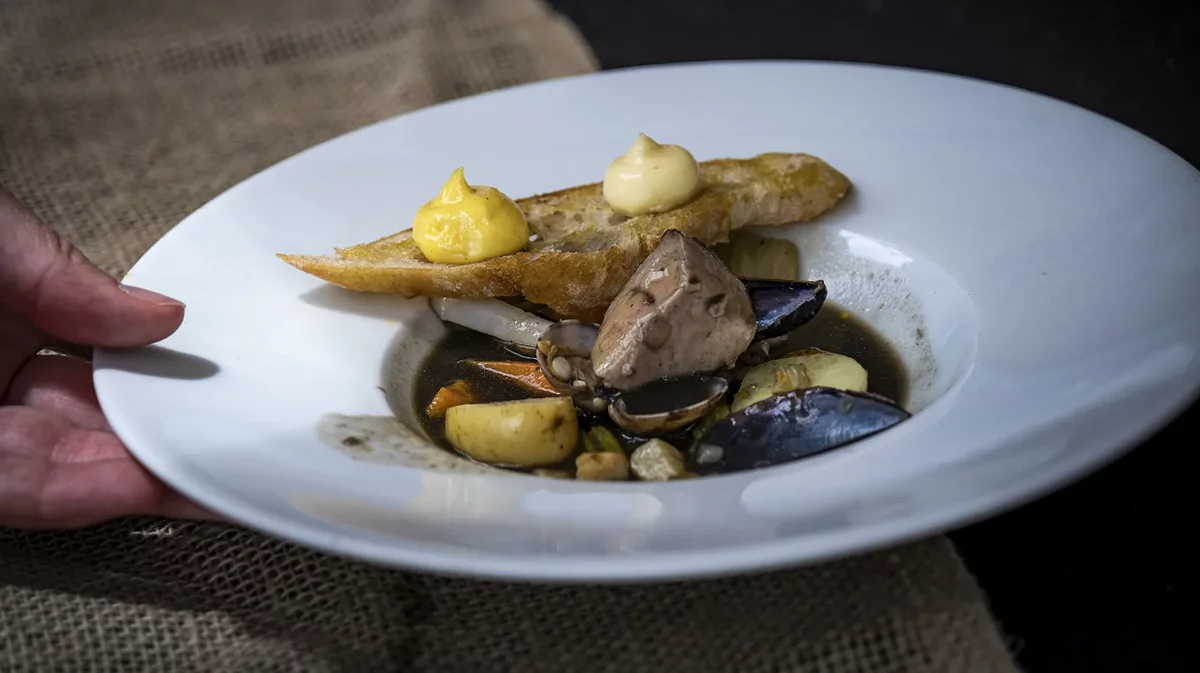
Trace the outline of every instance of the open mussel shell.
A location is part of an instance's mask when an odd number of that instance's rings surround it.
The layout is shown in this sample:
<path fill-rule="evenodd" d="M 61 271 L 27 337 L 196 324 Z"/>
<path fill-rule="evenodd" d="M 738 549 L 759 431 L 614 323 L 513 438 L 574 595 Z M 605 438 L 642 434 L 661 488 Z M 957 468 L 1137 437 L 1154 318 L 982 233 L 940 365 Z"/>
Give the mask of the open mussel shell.
<path fill-rule="evenodd" d="M 721 402 L 728 390 L 729 384 L 726 379 L 715 376 L 692 376 L 679 378 L 663 379 L 617 395 L 608 406 L 608 415 L 620 428 L 633 435 L 643 437 L 656 437 L 693 424 L 708 413 Z"/>
<path fill-rule="evenodd" d="M 539 338 L 536 350 L 536 358 L 543 373 L 556 390 L 573 398 L 577 406 L 601 414 L 608 406 L 607 398 L 601 393 L 602 383 L 592 368 L 591 351 L 599 333 L 599 324 L 574 320 L 566 320 L 554 323 Z"/>
<path fill-rule="evenodd" d="M 689 455 L 690 469 L 698 474 L 714 474 L 744 471 L 790 462 L 858 441 L 892 427 L 910 417 L 910 413 L 886 398 L 869 393 L 848 391 L 824 387 L 813 387 L 777 395 L 749 406 L 716 422 L 696 444 Z"/>
<path fill-rule="evenodd" d="M 827 289 L 823 281 L 782 281 L 742 278 L 751 302 L 756 320 L 756 341 L 787 335 L 809 321 L 819 312 L 827 296 Z"/>

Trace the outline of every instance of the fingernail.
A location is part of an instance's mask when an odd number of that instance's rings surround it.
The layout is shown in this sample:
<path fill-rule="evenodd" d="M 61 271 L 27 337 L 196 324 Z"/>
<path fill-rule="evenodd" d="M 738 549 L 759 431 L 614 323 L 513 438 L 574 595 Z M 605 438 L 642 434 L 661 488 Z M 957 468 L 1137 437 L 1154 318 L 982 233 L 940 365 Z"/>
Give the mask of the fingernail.
<path fill-rule="evenodd" d="M 140 300 L 150 302 L 160 306 L 185 307 L 184 303 L 180 301 L 162 294 L 138 287 L 121 284 L 120 289 L 126 293 Z"/>

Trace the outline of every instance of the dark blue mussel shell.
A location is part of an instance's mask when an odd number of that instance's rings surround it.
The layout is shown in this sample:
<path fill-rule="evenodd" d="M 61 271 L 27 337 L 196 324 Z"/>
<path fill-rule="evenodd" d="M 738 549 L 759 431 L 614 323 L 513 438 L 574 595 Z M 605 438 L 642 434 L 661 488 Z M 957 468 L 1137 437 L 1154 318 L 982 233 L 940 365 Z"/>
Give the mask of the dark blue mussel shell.
<path fill-rule="evenodd" d="M 824 387 L 814 387 L 776 395 L 749 406 L 716 422 L 691 450 L 688 461 L 693 472 L 704 475 L 744 471 L 790 462 L 849 444 L 886 430 L 909 418 L 911 414 L 887 398 L 869 393 L 847 391 Z"/>
<path fill-rule="evenodd" d="M 819 312 L 827 296 L 827 290 L 823 281 L 784 281 L 742 278 L 756 317 L 757 330 L 754 340 L 759 341 L 788 334 L 809 321 Z"/>

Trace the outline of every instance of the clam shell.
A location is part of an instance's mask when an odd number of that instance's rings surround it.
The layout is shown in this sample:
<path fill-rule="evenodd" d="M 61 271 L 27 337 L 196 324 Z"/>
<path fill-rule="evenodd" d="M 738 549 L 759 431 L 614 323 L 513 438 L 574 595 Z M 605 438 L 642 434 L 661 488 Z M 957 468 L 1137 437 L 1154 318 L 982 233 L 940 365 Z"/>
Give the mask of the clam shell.
<path fill-rule="evenodd" d="M 721 377 L 709 376 L 693 376 L 670 379 L 663 379 L 617 395 L 608 406 L 609 417 L 623 430 L 640 437 L 653 437 L 662 435 L 695 423 L 721 402 L 728 390 L 728 381 Z"/>

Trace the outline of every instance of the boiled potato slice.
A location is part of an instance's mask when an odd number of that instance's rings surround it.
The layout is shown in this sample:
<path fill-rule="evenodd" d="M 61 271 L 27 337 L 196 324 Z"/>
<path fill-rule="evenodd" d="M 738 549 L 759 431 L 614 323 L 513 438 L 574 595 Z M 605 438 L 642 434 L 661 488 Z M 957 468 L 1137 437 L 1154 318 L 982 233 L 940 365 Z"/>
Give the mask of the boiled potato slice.
<path fill-rule="evenodd" d="M 811 386 L 804 364 L 785 358 L 765 362 L 753 368 L 746 374 L 730 406 L 730 411 L 735 412 L 774 395 Z"/>
<path fill-rule="evenodd" d="M 857 392 L 865 392 L 868 388 L 868 373 L 856 360 L 847 356 L 814 348 L 808 348 L 788 355 L 787 358 L 795 358 L 805 367 L 809 381 L 810 387 L 826 387 Z"/>
<path fill-rule="evenodd" d="M 868 378 L 866 370 L 856 361 L 850 357 L 813 348 L 809 348 L 757 366 L 748 372 L 733 399 L 730 410 L 735 412 L 774 395 L 810 387 L 827 387 L 858 392 L 867 391 Z"/>
<path fill-rule="evenodd" d="M 505 402 L 461 405 L 452 407 L 446 411 L 446 437 L 453 446 L 475 459 L 486 463 L 533 467 L 557 464 L 568 458 L 576 451 L 579 437 L 578 423 L 573 402 L 570 397 L 554 397 Z"/>

